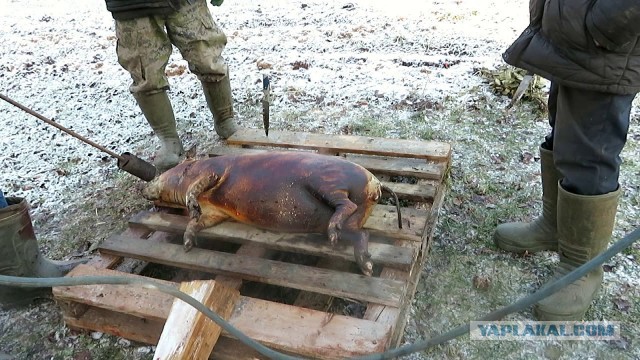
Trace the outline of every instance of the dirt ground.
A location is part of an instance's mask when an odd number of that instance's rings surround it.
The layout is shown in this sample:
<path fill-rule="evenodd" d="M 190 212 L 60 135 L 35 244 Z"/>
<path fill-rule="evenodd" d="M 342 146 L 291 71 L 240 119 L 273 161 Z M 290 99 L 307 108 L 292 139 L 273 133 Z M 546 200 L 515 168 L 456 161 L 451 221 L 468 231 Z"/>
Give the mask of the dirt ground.
<path fill-rule="evenodd" d="M 439 0 L 396 2 L 369 0 L 328 2 L 314 1 L 283 1 L 251 2 L 228 0 L 220 7 L 210 7 L 214 19 L 229 37 L 224 56 L 230 65 L 232 88 L 240 125 L 261 129 L 261 80 L 263 72 L 272 76 L 272 129 L 446 141 L 453 145 L 452 166 L 431 252 L 421 278 L 405 334 L 405 343 L 436 335 L 514 301 L 538 289 L 551 275 L 558 256 L 547 252 L 522 258 L 498 250 L 490 239 L 497 223 L 535 218 L 541 207 L 537 147 L 548 130 L 544 112 L 536 103 L 524 102 L 507 114 L 504 109 L 510 99 L 493 93 L 481 70 L 502 67 L 501 53 L 526 25 L 528 6 L 527 0 Z M 157 143 L 128 90 L 130 76 L 116 63 L 114 22 L 101 0 L 0 0 L 0 92 L 118 153 L 128 151 L 150 160 Z M 0 121 L 3 125 L 0 188 L 9 196 L 25 197 L 31 205 L 31 214 L 43 253 L 56 260 L 90 256 L 103 239 L 125 227 L 128 217 L 150 205 L 135 195 L 139 181 L 118 170 L 111 158 L 5 103 L 0 103 Z M 466 336 L 423 353 L 410 355 L 411 359 L 543 358 L 548 359 L 605 358 L 640 359 L 640 263 L 640 245 L 636 244 L 606 263 L 604 283 L 586 318 L 622 322 L 622 340 L 611 342 L 585 341 L 475 341 Z M 43 299 L 26 308 L 0 312 L 0 359 L 151 359 L 154 348 L 105 334 L 74 332 L 65 327 L 55 302 Z M 175 49 L 167 68 L 179 131 L 187 146 L 196 144 L 202 153 L 220 144 L 197 79 Z M 635 104 L 620 181 L 623 190 L 614 231 L 614 240 L 637 228 L 640 205 L 639 107 Z M 509 316 L 507 320 L 533 319 L 530 309 Z M 486 286 L 473 286 L 476 278 L 487 279 Z"/>

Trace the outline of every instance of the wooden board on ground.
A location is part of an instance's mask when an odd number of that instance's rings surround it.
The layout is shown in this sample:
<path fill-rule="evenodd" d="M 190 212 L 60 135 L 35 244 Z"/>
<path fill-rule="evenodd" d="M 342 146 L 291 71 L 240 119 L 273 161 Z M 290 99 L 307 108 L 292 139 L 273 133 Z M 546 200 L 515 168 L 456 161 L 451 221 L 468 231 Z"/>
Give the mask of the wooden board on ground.
<path fill-rule="evenodd" d="M 300 132 L 278 131 L 272 130 L 267 138 L 262 131 L 257 129 L 242 129 L 226 140 L 231 145 L 273 146 L 271 147 L 306 149 L 330 149 L 334 151 L 344 153 L 367 154 L 435 160 L 448 162 L 451 155 L 451 147 L 449 143 L 433 141 L 422 141 L 346 135 L 320 134 Z"/>
<path fill-rule="evenodd" d="M 230 276 L 243 279 L 331 295 L 395 306 L 399 306 L 404 288 L 403 283 L 397 281 L 364 276 L 359 274 L 345 273 L 305 266 L 208 250 L 195 248 L 186 253 L 181 245 L 171 244 L 157 244 L 150 247 L 142 242 L 137 242 L 121 237 L 110 237 L 101 246 L 101 250 L 108 254 L 131 257 L 150 262 L 172 266 Z"/>
<path fill-rule="evenodd" d="M 207 239 L 212 240 L 221 239 L 242 244 L 256 244 L 272 249 L 347 260 L 354 260 L 353 246 L 345 243 L 335 247 L 331 246 L 325 235 L 317 234 L 289 234 L 277 233 L 259 229 L 243 224 L 232 222 L 226 222 L 212 228 L 202 230 L 198 235 L 199 241 Z M 411 248 L 404 248 L 377 242 L 373 237 L 369 249 L 373 263 L 408 270 L 415 259 L 418 252 Z M 186 229 L 189 219 L 185 216 L 165 214 L 154 212 L 141 212 L 132 218 L 131 222 L 155 231 L 162 231 L 182 235 Z"/>
<path fill-rule="evenodd" d="M 323 358 L 335 358 L 380 351 L 386 346 L 385 339 L 389 337 L 390 327 L 370 321 L 337 315 L 330 315 L 322 312 L 241 296 L 238 301 L 229 320 L 230 324 L 252 338 L 266 345 L 285 351 L 297 353 L 306 356 L 316 356 L 326 351 L 331 356 L 319 356 Z M 147 343 L 156 344 L 160 336 L 163 324 L 169 315 L 174 298 L 159 291 L 134 286 L 128 287 L 117 285 L 93 285 L 89 286 L 63 287 L 53 288 L 56 298 L 89 304 L 92 308 L 130 316 L 131 320 L 129 326 L 122 325 L 128 322 L 120 322 L 117 330 L 120 336 Z M 82 265 L 72 271 L 69 276 L 97 275 L 102 276 L 120 275 L 135 278 L 140 276 L 119 273 L 111 270 L 94 268 Z M 94 331 L 114 332 L 108 325 L 97 321 L 93 324 L 71 320 L 70 324 L 76 324 Z M 141 331 L 137 331 L 139 322 L 152 325 L 147 326 Z M 154 280 L 168 285 L 179 286 L 166 281 Z M 223 332 L 224 337 L 230 336 Z"/>
<path fill-rule="evenodd" d="M 174 299 L 169 315 L 166 321 L 154 355 L 154 359 L 181 360 L 204 360 L 208 359 L 222 331 L 221 326 L 215 323 L 204 314 L 180 299 Z M 223 319 L 228 320 L 239 298 L 239 291 L 212 281 L 208 281 L 199 281 L 185 282 L 180 285 L 180 291 L 192 297 L 217 314 Z"/>
<path fill-rule="evenodd" d="M 401 199 L 402 229 L 398 229 L 396 208 L 387 193 L 363 226 L 370 234 L 369 250 L 374 264 L 374 277 L 363 276 L 354 262 L 352 244 L 329 245 L 325 234 L 289 234 L 267 231 L 234 222 L 226 222 L 198 233 L 199 246 L 185 253 L 181 243 L 187 220 L 183 208 L 155 203 L 164 212 L 143 211 L 133 216 L 126 231 L 112 236 L 100 246 L 100 256 L 92 261 L 93 267 L 80 266 L 68 276 L 114 274 L 109 268 L 120 264 L 118 275 L 133 276 L 127 262 L 160 264 L 153 266 L 178 271 L 171 278 L 181 281 L 207 278 L 241 292 L 229 321 L 252 338 L 274 349 L 298 356 L 322 359 L 335 359 L 384 351 L 400 344 L 412 301 L 429 248 L 446 187 L 444 182 L 450 163 L 451 147 L 448 143 L 272 131 L 267 139 L 261 130 L 242 129 L 228 140 L 230 146 L 215 148 L 210 155 L 245 154 L 268 151 L 313 151 L 330 156 L 341 156 L 368 169 L 398 193 Z M 105 332 L 149 344 L 157 344 L 173 301 L 171 296 L 144 288 L 96 285 L 54 288 L 54 296 L 61 305 L 65 321 L 71 328 Z M 209 359 L 261 359 L 266 358 L 223 331 Z"/>

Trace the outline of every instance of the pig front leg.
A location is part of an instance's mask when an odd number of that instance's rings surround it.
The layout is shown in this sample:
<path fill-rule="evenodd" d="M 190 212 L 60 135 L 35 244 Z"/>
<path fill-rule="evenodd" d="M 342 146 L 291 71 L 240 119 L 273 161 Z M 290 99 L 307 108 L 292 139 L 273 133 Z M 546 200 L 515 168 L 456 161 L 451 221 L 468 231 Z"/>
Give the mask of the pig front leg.
<path fill-rule="evenodd" d="M 184 246 L 185 252 L 190 251 L 194 245 L 197 245 L 197 233 L 203 229 L 211 227 L 220 223 L 228 219 L 228 216 L 221 214 L 204 214 L 197 218 L 192 218 L 189 222 L 185 231 L 183 241 L 184 239 Z"/>
<path fill-rule="evenodd" d="M 340 235 L 340 232 L 346 219 L 350 217 L 358 208 L 356 204 L 349 200 L 347 191 L 340 190 L 324 193 L 321 188 L 318 194 L 322 194 L 324 201 L 329 205 L 335 209 L 335 210 L 329 221 L 327 229 L 327 234 L 331 245 L 335 246 Z"/>
<path fill-rule="evenodd" d="M 219 219 L 220 216 L 216 215 L 210 216 L 202 216 L 202 210 L 198 201 L 199 195 L 209 190 L 218 184 L 220 178 L 214 174 L 207 174 L 200 177 L 190 185 L 186 193 L 185 203 L 187 208 L 190 219 L 184 235 L 184 247 L 185 251 L 189 251 L 196 243 L 196 233 L 204 228 L 212 226 L 224 220 L 226 218 Z"/>

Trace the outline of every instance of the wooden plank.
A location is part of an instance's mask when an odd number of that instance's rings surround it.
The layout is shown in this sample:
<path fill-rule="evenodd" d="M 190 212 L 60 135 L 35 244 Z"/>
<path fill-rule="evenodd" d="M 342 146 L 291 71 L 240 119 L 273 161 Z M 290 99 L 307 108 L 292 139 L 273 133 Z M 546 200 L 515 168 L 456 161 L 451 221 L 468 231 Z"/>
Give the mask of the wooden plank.
<path fill-rule="evenodd" d="M 130 259 L 124 259 L 121 257 L 105 254 L 96 253 L 98 254 L 92 257 L 86 264 L 98 268 L 105 268 L 112 269 L 116 268 L 121 271 L 132 272 L 141 272 L 147 264 L 138 260 Z M 129 228 L 122 233 L 130 237 L 154 241 L 165 242 L 175 235 L 159 232 L 154 233 L 149 236 L 149 229 Z M 65 313 L 76 318 L 80 317 L 88 310 L 88 306 L 82 304 L 59 301 L 59 305 L 63 309 Z"/>
<path fill-rule="evenodd" d="M 371 156 L 351 154 L 345 154 L 344 157 L 348 160 L 364 167 L 375 174 L 380 174 L 398 176 L 412 177 L 422 179 L 426 179 L 441 180 L 443 176 L 445 165 L 441 162 L 427 162 L 422 159 Z"/>
<path fill-rule="evenodd" d="M 268 360 L 268 358 L 255 350 L 236 339 L 222 336 L 218 341 L 209 359 L 212 360 Z"/>
<path fill-rule="evenodd" d="M 364 318 L 370 320 L 385 324 L 392 326 L 393 332 L 391 343 L 392 347 L 399 346 L 403 335 L 408 315 L 408 310 L 413 299 L 419 281 L 422 268 L 428 252 L 437 221 L 438 215 L 446 190 L 442 185 L 434 200 L 434 202 L 428 210 L 428 215 L 423 232 L 423 239 L 418 260 L 410 272 L 400 271 L 396 269 L 384 268 L 380 276 L 381 278 L 385 278 L 406 281 L 407 287 L 403 305 L 399 307 L 371 304 L 367 308 Z M 406 242 L 398 241 L 398 246 L 402 243 L 406 246 Z"/>
<path fill-rule="evenodd" d="M 186 359 L 203 360 L 208 359 L 223 329 L 202 313 L 180 299 L 174 299 L 168 318 L 167 318 L 154 355 L 154 359 L 188 360 Z M 211 280 L 207 281 L 198 280 L 180 284 L 180 290 L 196 299 L 224 319 L 228 320 L 239 298 L 239 291 L 224 286 Z"/>
<path fill-rule="evenodd" d="M 407 283 L 407 292 L 403 304 L 399 307 L 376 304 L 369 304 L 365 313 L 364 318 L 370 320 L 390 325 L 394 334 L 398 333 L 397 325 L 404 329 L 404 324 L 398 324 L 402 321 L 401 316 L 403 309 L 409 307 L 411 299 L 415 291 L 422 267 L 422 263 L 418 260 L 410 271 L 405 271 L 389 268 L 383 268 L 380 277 L 382 278 L 398 280 Z M 398 239 L 395 243 L 397 246 L 408 247 L 417 250 L 421 252 L 422 244 L 412 243 Z M 424 212 L 430 215 L 429 223 L 433 224 L 432 217 L 437 215 L 438 203 L 435 207 L 431 207 Z M 425 223 L 424 231 L 431 231 Z"/>
<path fill-rule="evenodd" d="M 258 245 L 254 244 L 245 244 L 240 247 L 234 254 L 239 255 L 250 257 L 254 257 L 258 258 L 265 257 L 269 252 L 268 250 Z M 231 277 L 229 276 L 219 275 L 215 277 L 216 282 L 228 287 L 239 290 L 243 282 L 241 278 Z"/>
<path fill-rule="evenodd" d="M 296 289 L 355 299 L 387 305 L 398 306 L 404 290 L 404 284 L 398 281 L 368 277 L 359 274 L 345 273 L 311 267 L 237 255 L 196 248 L 186 253 L 181 245 L 173 244 L 156 244 L 150 247 L 142 241 L 137 241 L 125 238 L 112 238 L 102 242 L 101 251 L 116 255 L 136 258 L 147 261 L 156 263 L 237 277 L 247 280 L 288 287 Z"/>
<path fill-rule="evenodd" d="M 268 248 L 331 258 L 355 261 L 352 246 L 332 246 L 323 234 L 289 234 L 277 233 L 259 229 L 243 224 L 235 222 L 225 222 L 216 226 L 202 230 L 198 234 L 199 239 L 220 239 L 242 244 L 254 243 Z M 408 269 L 415 260 L 417 253 L 411 249 L 403 248 L 381 243 L 371 242 L 369 246 L 369 251 L 372 256 L 372 261 L 376 264 L 403 269 Z M 135 215 L 130 222 L 140 226 L 144 226 L 152 230 L 163 231 L 182 235 L 186 229 L 189 219 L 185 216 L 143 211 Z"/>
<path fill-rule="evenodd" d="M 142 343 L 153 345 L 157 344 L 163 327 L 164 321 L 152 321 L 135 317 L 127 314 L 94 307 L 88 310 L 81 318 L 76 318 L 64 316 L 65 324 L 70 328 L 79 331 L 96 331 L 111 334 L 123 338 Z M 218 341 L 209 359 L 214 360 L 262 360 L 267 358 L 261 355 L 254 350 L 235 339 L 222 336 Z"/>
<path fill-rule="evenodd" d="M 307 308 L 322 311 L 327 311 L 335 297 L 302 291 L 297 297 L 293 305 Z M 346 272 L 351 270 L 352 263 L 345 261 L 335 260 L 337 261 L 332 261 L 326 258 L 322 258 L 316 263 L 316 267 L 323 268 L 327 268 L 333 270 Z"/>
<path fill-rule="evenodd" d="M 401 207 L 401 211 L 403 220 L 403 229 L 397 228 L 397 215 L 395 205 L 389 205 L 379 204 L 374 207 L 372 212 L 364 227 L 370 231 L 372 235 L 378 235 L 392 237 L 395 239 L 405 239 L 415 241 L 422 241 L 422 233 L 426 219 L 429 215 L 424 211 L 413 208 Z M 176 205 L 157 201 L 155 203 L 156 207 L 163 208 L 169 207 L 184 208 Z M 376 241 L 375 237 L 372 241 Z M 130 225 L 135 226 L 135 224 Z"/>
<path fill-rule="evenodd" d="M 441 162 L 427 162 L 423 159 L 374 156 L 350 154 L 344 154 L 343 157 L 348 160 L 364 167 L 375 174 L 395 175 L 425 179 L 441 180 L 444 173 L 445 164 Z M 218 147 L 207 153 L 210 157 L 215 156 L 262 153 L 277 150 L 260 148 L 258 149 L 252 149 L 236 147 Z M 300 149 L 276 149 L 280 151 L 286 150 L 295 151 L 300 151 Z"/>
<path fill-rule="evenodd" d="M 262 343 L 270 347 L 291 352 L 303 356 L 315 358 L 341 358 L 384 351 L 387 345 L 386 339 L 390 331 L 390 327 L 370 321 L 339 315 L 329 314 L 309 309 L 294 307 L 279 303 L 263 301 L 247 301 L 248 297 L 242 299 L 246 301 L 241 305 L 243 314 L 242 318 L 232 316 L 231 320 L 239 329 L 251 327 L 258 332 Z M 296 311 L 288 311 L 291 307 Z M 278 327 L 284 325 L 284 329 Z"/>
<path fill-rule="evenodd" d="M 324 359 L 335 359 L 383 351 L 388 345 L 388 339 L 391 330 L 389 326 L 370 321 L 332 314 L 241 296 L 228 322 L 250 337 L 270 347 L 296 354 Z M 110 333 L 133 340 L 156 345 L 160 335 L 161 328 L 169 313 L 174 297 L 155 290 L 144 292 L 138 287 L 111 285 L 71 286 L 57 293 L 61 299 L 89 304 L 93 306 L 82 319 L 66 319 L 71 327 Z M 106 269 L 95 269 L 82 265 L 71 271 L 69 276 L 97 275 L 102 276 L 120 275 L 139 278 L 140 276 L 122 273 Z M 113 288 L 123 288 L 132 292 L 123 299 L 123 293 Z M 225 344 L 225 340 L 221 338 L 214 350 L 215 355 L 219 346 Z M 136 301 L 148 305 L 143 307 L 137 306 Z M 165 281 L 155 280 L 167 284 L 178 285 Z M 230 337 L 223 331 L 223 337 Z"/>
<path fill-rule="evenodd" d="M 122 258 L 116 256 L 104 254 L 98 254 L 92 257 L 86 264 L 90 265 L 97 268 L 112 268 L 118 265 L 122 260 Z"/>
<path fill-rule="evenodd" d="M 226 140 L 228 144 L 237 145 L 251 145 L 307 149 L 330 149 L 336 152 L 349 152 L 363 154 L 416 158 L 448 161 L 451 155 L 451 144 L 444 142 L 411 140 L 332 134 L 321 134 L 301 132 L 279 131 L 270 131 L 269 138 L 259 129 L 244 129 L 240 130 Z"/>
<path fill-rule="evenodd" d="M 364 228 L 369 230 L 372 235 L 383 235 L 395 239 L 399 239 L 415 241 L 421 241 L 422 234 L 428 213 L 420 209 L 401 207 L 401 211 L 403 223 L 403 228 L 399 229 L 397 223 L 397 211 L 395 205 L 389 205 L 377 204 L 374 208 L 369 218 L 365 224 Z"/>
<path fill-rule="evenodd" d="M 113 335 L 130 340 L 153 345 L 157 344 L 159 338 L 163 327 L 164 321 L 155 321 L 137 317 L 123 313 L 94 307 L 90 307 L 88 311 L 79 318 L 70 317 L 65 315 L 63 318 L 65 323 L 69 328 L 82 331 L 83 330 L 95 331 Z"/>
<path fill-rule="evenodd" d="M 441 186 L 439 191 L 436 195 L 433 203 L 430 209 L 430 213 L 423 233 L 422 250 L 419 255 L 419 258 L 416 264 L 415 270 L 412 271 L 410 279 L 407 284 L 406 290 L 408 295 L 406 298 L 407 304 L 411 304 L 415 295 L 420 276 L 430 249 L 431 243 L 438 219 L 438 214 L 442 204 L 446 191 L 446 187 Z M 391 347 L 395 347 L 400 346 L 402 340 L 409 315 L 410 306 L 406 305 L 402 309 L 393 331 L 391 339 Z"/>
<path fill-rule="evenodd" d="M 436 192 L 437 188 L 430 184 L 415 184 L 381 181 L 382 184 L 388 187 L 395 192 L 399 199 L 421 202 L 427 202 L 432 200 Z M 387 196 L 387 194 L 383 192 L 383 196 Z"/>

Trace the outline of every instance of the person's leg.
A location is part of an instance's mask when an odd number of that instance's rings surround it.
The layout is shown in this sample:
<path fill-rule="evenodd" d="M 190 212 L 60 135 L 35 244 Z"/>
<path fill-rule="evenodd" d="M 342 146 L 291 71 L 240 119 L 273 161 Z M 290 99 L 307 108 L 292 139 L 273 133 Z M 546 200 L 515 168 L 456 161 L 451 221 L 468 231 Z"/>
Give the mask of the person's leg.
<path fill-rule="evenodd" d="M 63 276 L 74 267 L 85 260 L 65 262 L 50 260 L 41 255 L 29 213 L 29 207 L 25 199 L 14 197 L 6 197 L 8 206 L 0 209 L 0 274 L 10 276 L 33 277 L 59 277 Z M 35 298 L 45 296 L 50 293 L 51 288 L 34 288 L 36 289 L 0 286 L 0 308 L 8 308 L 29 303 Z"/>
<path fill-rule="evenodd" d="M 238 130 L 234 117 L 233 102 L 228 67 L 222 55 L 227 40 L 225 35 L 213 20 L 205 0 L 195 0 L 193 4 L 184 4 L 180 11 L 167 19 L 167 31 L 172 43 L 179 49 L 182 55 L 188 63 L 190 71 L 197 75 L 202 84 L 206 101 L 214 119 L 214 127 L 217 134 L 222 138 L 226 139 Z"/>
<path fill-rule="evenodd" d="M 563 175 L 562 186 L 565 190 L 582 195 L 600 195 L 615 191 L 618 187 L 619 168 L 621 163 L 620 154 L 626 142 L 631 108 L 635 95 L 618 95 L 582 90 L 561 86 L 558 104 L 558 120 L 555 125 L 555 135 L 553 141 L 554 158 L 556 166 Z"/>
<path fill-rule="evenodd" d="M 171 43 L 164 29 L 165 21 L 159 15 L 128 20 L 116 20 L 117 50 L 118 61 L 131 75 L 133 82 L 130 89 L 144 115 L 154 132 L 161 142 L 161 147 L 155 156 L 155 165 L 162 171 L 177 165 L 184 151 L 176 129 L 176 123 L 173 110 L 166 91 L 170 87 L 165 74 L 165 69 L 172 51 Z"/>
<path fill-rule="evenodd" d="M 635 95 L 615 95 L 560 86 L 558 97 L 557 120 L 554 127 L 553 145 L 554 161 L 563 178 L 558 184 L 557 222 L 560 262 L 553 279 L 561 277 L 594 257 L 607 248 L 613 229 L 617 205 L 620 192 L 618 181 L 620 162 L 620 154 L 626 141 L 631 105 Z M 535 305 L 534 314 L 541 320 L 578 320 L 583 317 L 602 282 L 603 271 L 599 268 Z"/>
<path fill-rule="evenodd" d="M 530 222 L 515 222 L 500 224 L 494 233 L 494 242 L 500 249 L 516 253 L 533 253 L 546 250 L 557 250 L 558 245 L 557 236 L 556 210 L 557 196 L 557 184 L 561 176 L 554 163 L 553 148 L 553 138 L 556 115 L 558 88 L 557 84 L 552 83 L 548 99 L 549 121 L 551 128 L 550 133 L 539 147 L 543 202 L 542 214 Z"/>

